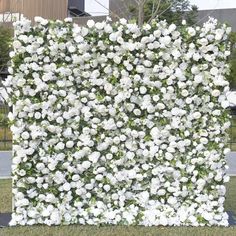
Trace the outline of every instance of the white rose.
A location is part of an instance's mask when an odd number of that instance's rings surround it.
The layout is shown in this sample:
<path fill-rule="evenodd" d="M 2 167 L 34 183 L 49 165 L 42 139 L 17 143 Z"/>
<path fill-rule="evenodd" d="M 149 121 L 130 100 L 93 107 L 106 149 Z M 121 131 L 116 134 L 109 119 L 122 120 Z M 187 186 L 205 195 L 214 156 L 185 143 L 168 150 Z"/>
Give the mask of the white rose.
<path fill-rule="evenodd" d="M 196 32 L 194 28 L 190 27 L 187 29 L 188 34 L 191 36 L 195 36 L 196 34 Z"/>
<path fill-rule="evenodd" d="M 155 102 L 159 101 L 160 97 L 158 95 L 154 95 L 153 98 L 153 99 Z"/>
<path fill-rule="evenodd" d="M 133 112 L 136 116 L 140 116 L 141 114 L 141 110 L 139 109 L 134 109 Z"/>
<path fill-rule="evenodd" d="M 120 57 L 116 55 L 113 59 L 113 60 L 116 64 L 120 64 L 121 62 L 121 57 Z"/>
<path fill-rule="evenodd" d="M 94 20 L 88 20 L 87 22 L 87 26 L 90 28 L 92 28 L 95 24 Z"/>
<path fill-rule="evenodd" d="M 56 120 L 57 123 L 62 124 L 64 123 L 64 119 L 62 117 L 58 117 Z"/>
<path fill-rule="evenodd" d="M 126 140 L 126 136 L 122 134 L 120 137 L 121 142 L 122 141 L 125 141 Z"/>
<path fill-rule="evenodd" d="M 167 152 L 166 154 L 165 152 L 165 158 L 168 160 L 172 160 L 174 157 L 171 153 Z"/>
<path fill-rule="evenodd" d="M 147 92 L 147 88 L 145 86 L 141 86 L 140 89 L 139 89 L 141 94 L 145 94 Z"/>
<path fill-rule="evenodd" d="M 221 103 L 221 105 L 224 109 L 228 107 L 229 107 L 230 104 L 229 101 L 225 100 L 224 99 Z"/>
<path fill-rule="evenodd" d="M 211 74 L 216 76 L 218 73 L 218 68 L 214 67 L 210 69 L 210 72 Z"/>
<path fill-rule="evenodd" d="M 168 46 L 171 42 L 171 37 L 169 36 L 163 36 L 165 37 L 160 37 L 159 39 L 161 43 Z"/>
<path fill-rule="evenodd" d="M 70 53 L 74 53 L 76 50 L 77 49 L 73 46 L 69 46 L 68 50 Z"/>
<path fill-rule="evenodd" d="M 30 136 L 28 132 L 26 131 L 22 133 L 21 136 L 22 138 L 26 140 L 29 139 Z"/>
<path fill-rule="evenodd" d="M 158 103 L 156 106 L 158 109 L 163 110 L 165 107 L 166 106 L 162 103 Z"/>
<path fill-rule="evenodd" d="M 72 141 L 67 141 L 66 144 L 67 149 L 68 148 L 72 148 L 74 146 L 74 142 Z"/>
<path fill-rule="evenodd" d="M 144 73 L 145 71 L 145 67 L 142 65 L 137 65 L 136 69 L 137 73 Z"/>
<path fill-rule="evenodd" d="M 105 32 L 110 34 L 111 32 L 112 34 L 113 29 L 112 28 L 108 23 L 106 26 L 105 24 L 104 30 Z"/>
<path fill-rule="evenodd" d="M 70 17 L 68 17 L 63 20 L 68 23 L 74 22 L 72 21 L 74 20 Z"/>
<path fill-rule="evenodd" d="M 91 162 L 89 161 L 85 161 L 82 163 L 82 167 L 86 169 L 87 169 L 91 166 Z"/>
<path fill-rule="evenodd" d="M 208 221 L 214 220 L 213 219 L 213 214 L 205 211 L 203 211 L 201 215 L 202 215 L 202 217 Z"/>
<path fill-rule="evenodd" d="M 98 30 L 102 30 L 104 28 L 105 24 L 105 22 L 97 22 L 96 21 L 95 26 Z"/>
<path fill-rule="evenodd" d="M 203 80 L 203 76 L 201 75 L 197 75 L 194 77 L 194 81 L 197 83 L 201 83 Z"/>
<path fill-rule="evenodd" d="M 193 115 L 194 120 L 195 119 L 199 119 L 201 117 L 201 113 L 199 112 L 194 112 Z"/>
<path fill-rule="evenodd" d="M 55 210 L 51 213 L 50 218 L 56 225 L 57 225 L 61 223 L 61 216 L 58 210 Z"/>
<path fill-rule="evenodd" d="M 136 177 L 136 171 L 134 169 L 130 169 L 132 170 L 129 170 L 128 175 L 129 178 L 131 179 L 135 179 Z"/>
<path fill-rule="evenodd" d="M 68 192 L 69 190 L 70 192 L 71 186 L 68 182 L 67 182 L 63 184 L 63 189 Z"/>
<path fill-rule="evenodd" d="M 174 197 L 170 196 L 167 200 L 167 202 L 171 205 L 176 205 L 177 201 L 176 197 Z"/>
<path fill-rule="evenodd" d="M 133 159 L 135 155 L 134 152 L 127 151 L 129 152 L 126 153 L 126 157 L 131 160 Z"/>
<path fill-rule="evenodd" d="M 63 150 L 65 148 L 65 144 L 61 142 L 59 142 L 55 147 L 56 150 Z"/>
<path fill-rule="evenodd" d="M 212 91 L 211 94 L 212 96 L 217 97 L 219 96 L 221 92 L 218 90 L 216 89 Z"/>
<path fill-rule="evenodd" d="M 46 25 L 48 22 L 49 21 L 41 17 L 37 16 L 34 18 L 34 21 L 37 23 L 43 24 L 41 25 Z"/>
<path fill-rule="evenodd" d="M 107 184 L 103 186 L 104 190 L 107 192 L 111 189 L 110 185 L 107 185 Z"/>
<path fill-rule="evenodd" d="M 36 169 L 40 171 L 44 169 L 45 167 L 46 166 L 42 163 L 37 163 L 36 165 Z"/>
<path fill-rule="evenodd" d="M 184 90 L 182 90 L 181 94 L 182 96 L 186 97 L 190 94 L 189 93 L 185 88 Z"/>
<path fill-rule="evenodd" d="M 157 191 L 157 195 L 162 196 L 166 194 L 166 190 L 164 189 L 160 189 Z"/>
<path fill-rule="evenodd" d="M 93 163 L 97 163 L 98 160 L 101 154 L 99 153 L 101 152 L 96 152 L 98 151 L 91 153 L 88 157 L 89 161 L 91 161 Z"/>
<path fill-rule="evenodd" d="M 12 44 L 15 49 L 19 49 L 22 45 L 20 41 L 16 40 L 15 41 L 14 40 Z"/>
<path fill-rule="evenodd" d="M 34 116 L 36 120 L 37 119 L 40 119 L 41 117 L 41 113 L 40 112 L 36 112 Z"/>
<path fill-rule="evenodd" d="M 109 40 L 113 42 L 115 42 L 117 40 L 118 36 L 118 34 L 116 33 L 111 33 L 109 36 Z"/>
<path fill-rule="evenodd" d="M 89 31 L 86 27 L 82 27 L 81 30 L 81 34 L 83 37 L 87 35 Z"/>
<path fill-rule="evenodd" d="M 168 29 L 170 32 L 174 31 L 176 29 L 176 25 L 175 24 L 171 24 Z"/>
<path fill-rule="evenodd" d="M 221 40 L 224 34 L 224 30 L 222 29 L 218 29 L 214 32 L 216 33 L 215 38 L 217 40 Z"/>
<path fill-rule="evenodd" d="M 110 93 L 112 91 L 113 87 L 113 85 L 109 83 L 106 83 L 104 86 L 104 90 L 108 93 Z"/>

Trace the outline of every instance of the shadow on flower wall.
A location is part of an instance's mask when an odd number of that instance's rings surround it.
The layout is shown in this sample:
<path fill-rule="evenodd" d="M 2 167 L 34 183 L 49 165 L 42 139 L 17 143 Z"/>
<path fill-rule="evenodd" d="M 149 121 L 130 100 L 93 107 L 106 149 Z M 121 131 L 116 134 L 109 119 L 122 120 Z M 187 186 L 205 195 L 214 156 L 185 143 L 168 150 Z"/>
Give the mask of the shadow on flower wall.
<path fill-rule="evenodd" d="M 226 174 L 225 154 L 229 151 L 227 147 L 227 130 L 230 125 L 225 94 L 229 89 L 225 76 L 228 72 L 228 67 L 225 63 L 229 55 L 228 36 L 230 29 L 225 25 L 217 25 L 216 20 L 211 19 L 201 27 L 193 27 L 169 25 L 164 21 L 144 25 L 141 30 L 136 24 L 129 24 L 123 19 L 116 23 L 104 22 L 94 23 L 91 19 L 87 23 L 87 27 L 80 27 L 69 19 L 63 21 L 50 21 L 37 17 L 35 27 L 27 20 L 15 23 L 15 38 L 13 44 L 11 74 L 5 82 L 9 95 L 9 102 L 14 107 L 10 118 L 13 123 L 11 128 L 14 140 L 12 173 L 13 177 L 13 196 L 14 204 L 11 225 L 26 225 L 41 224 L 54 225 L 78 223 L 83 224 L 167 225 L 183 225 L 198 226 L 211 225 L 228 226 L 228 217 L 223 207 L 225 196 L 225 183 L 230 179 Z"/>

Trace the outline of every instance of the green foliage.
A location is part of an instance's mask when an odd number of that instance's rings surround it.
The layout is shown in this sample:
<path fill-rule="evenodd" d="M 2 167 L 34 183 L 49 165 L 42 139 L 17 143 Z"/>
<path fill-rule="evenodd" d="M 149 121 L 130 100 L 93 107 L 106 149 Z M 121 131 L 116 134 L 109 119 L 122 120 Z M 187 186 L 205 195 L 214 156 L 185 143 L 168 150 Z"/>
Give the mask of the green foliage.
<path fill-rule="evenodd" d="M 158 16 L 158 19 L 162 20 L 164 19 L 169 23 L 175 23 L 176 25 L 180 25 L 183 19 L 185 19 L 187 24 L 188 25 L 192 25 L 196 23 L 197 19 L 197 8 L 195 5 L 191 5 L 189 1 L 190 0 L 160 0 L 162 1 L 156 0 L 147 0 L 144 6 L 144 22 L 148 22 L 152 17 L 154 15 L 155 17 Z M 137 6 L 133 5 L 134 6 L 130 6 L 130 15 L 131 13 L 133 19 L 137 21 L 138 14 L 138 10 Z"/>
<path fill-rule="evenodd" d="M 228 76 L 227 77 L 227 78 L 230 83 L 230 88 L 232 89 L 236 89 L 236 32 L 232 32 L 229 37 L 229 39 L 231 43 L 231 55 L 229 61 L 230 68 L 230 72 Z"/>
<path fill-rule="evenodd" d="M 12 40 L 12 34 L 13 34 L 11 29 L 4 27 L 0 25 L 0 69 L 5 68 L 7 65 L 10 59 L 9 56 L 10 49 L 10 45 Z"/>
<path fill-rule="evenodd" d="M 3 127 L 8 127 L 8 117 L 4 114 L 0 113 L 0 126 Z"/>
<path fill-rule="evenodd" d="M 195 23 L 196 22 L 197 14 L 197 7 L 195 6 L 191 6 L 189 2 L 189 0 L 162 0 L 158 11 L 159 19 L 162 20 L 166 19 L 169 24 L 174 23 L 178 25 L 180 25 L 183 19 L 185 19 L 187 23 L 187 24 L 191 25 Z M 148 1 L 144 10 L 144 20 L 147 21 L 151 17 L 153 10 L 152 11 L 153 6 L 153 2 L 157 2 L 157 0 L 148 0 Z"/>

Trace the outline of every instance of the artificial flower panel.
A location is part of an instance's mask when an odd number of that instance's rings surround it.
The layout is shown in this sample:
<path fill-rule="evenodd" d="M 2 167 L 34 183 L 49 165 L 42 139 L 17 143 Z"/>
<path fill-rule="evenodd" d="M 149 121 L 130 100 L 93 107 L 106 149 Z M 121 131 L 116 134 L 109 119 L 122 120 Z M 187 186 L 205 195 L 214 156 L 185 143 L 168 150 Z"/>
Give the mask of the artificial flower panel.
<path fill-rule="evenodd" d="M 224 184 L 229 179 L 226 174 L 227 130 L 230 125 L 225 93 L 230 89 L 225 77 L 228 72 L 226 60 L 230 53 L 227 41 L 230 28 L 225 25 L 218 26 L 216 21 L 211 19 L 202 26 L 170 25 L 163 21 L 146 24 L 140 29 L 136 24 L 132 24 L 123 19 L 116 23 L 88 21 L 86 27 L 81 27 L 67 19 L 63 21 L 50 21 L 37 17 L 33 26 L 27 19 L 15 23 L 15 37 L 11 54 L 12 63 L 9 69 L 10 75 L 5 82 L 9 95 L 8 103 L 13 106 L 13 111 L 9 116 L 14 139 L 12 172 L 13 184 L 13 211 L 11 225 L 25 225 L 44 224 L 48 225 L 77 224 L 99 225 L 103 224 L 151 226 L 155 225 L 174 226 L 184 225 L 193 226 L 215 225 L 228 226 L 228 216 L 224 210 L 225 190 Z"/>

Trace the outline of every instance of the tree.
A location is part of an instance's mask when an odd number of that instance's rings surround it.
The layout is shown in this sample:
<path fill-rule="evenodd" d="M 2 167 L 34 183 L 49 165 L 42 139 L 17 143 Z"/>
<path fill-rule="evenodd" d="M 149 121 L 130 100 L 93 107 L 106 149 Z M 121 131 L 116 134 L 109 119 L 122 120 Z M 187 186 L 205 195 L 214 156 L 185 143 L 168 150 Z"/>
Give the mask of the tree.
<path fill-rule="evenodd" d="M 231 44 L 231 53 L 229 61 L 230 68 L 230 72 L 227 78 L 230 84 L 230 88 L 232 89 L 236 89 L 236 32 L 232 32 L 230 35 L 229 39 Z"/>
<path fill-rule="evenodd" d="M 10 46 L 12 39 L 12 30 L 8 28 L 4 27 L 0 25 L 0 71 L 5 68 L 6 68 L 9 61 L 10 60 L 9 55 L 10 50 Z"/>
<path fill-rule="evenodd" d="M 135 5 L 129 5 L 128 7 L 132 18 L 136 20 L 140 26 L 145 22 L 149 23 L 154 19 L 158 17 L 159 20 L 165 19 L 169 23 L 181 24 L 182 20 L 185 19 L 188 25 L 192 25 L 192 24 L 196 23 L 197 15 L 197 8 L 195 5 L 191 5 L 189 1 L 190 0 L 134 0 Z"/>

